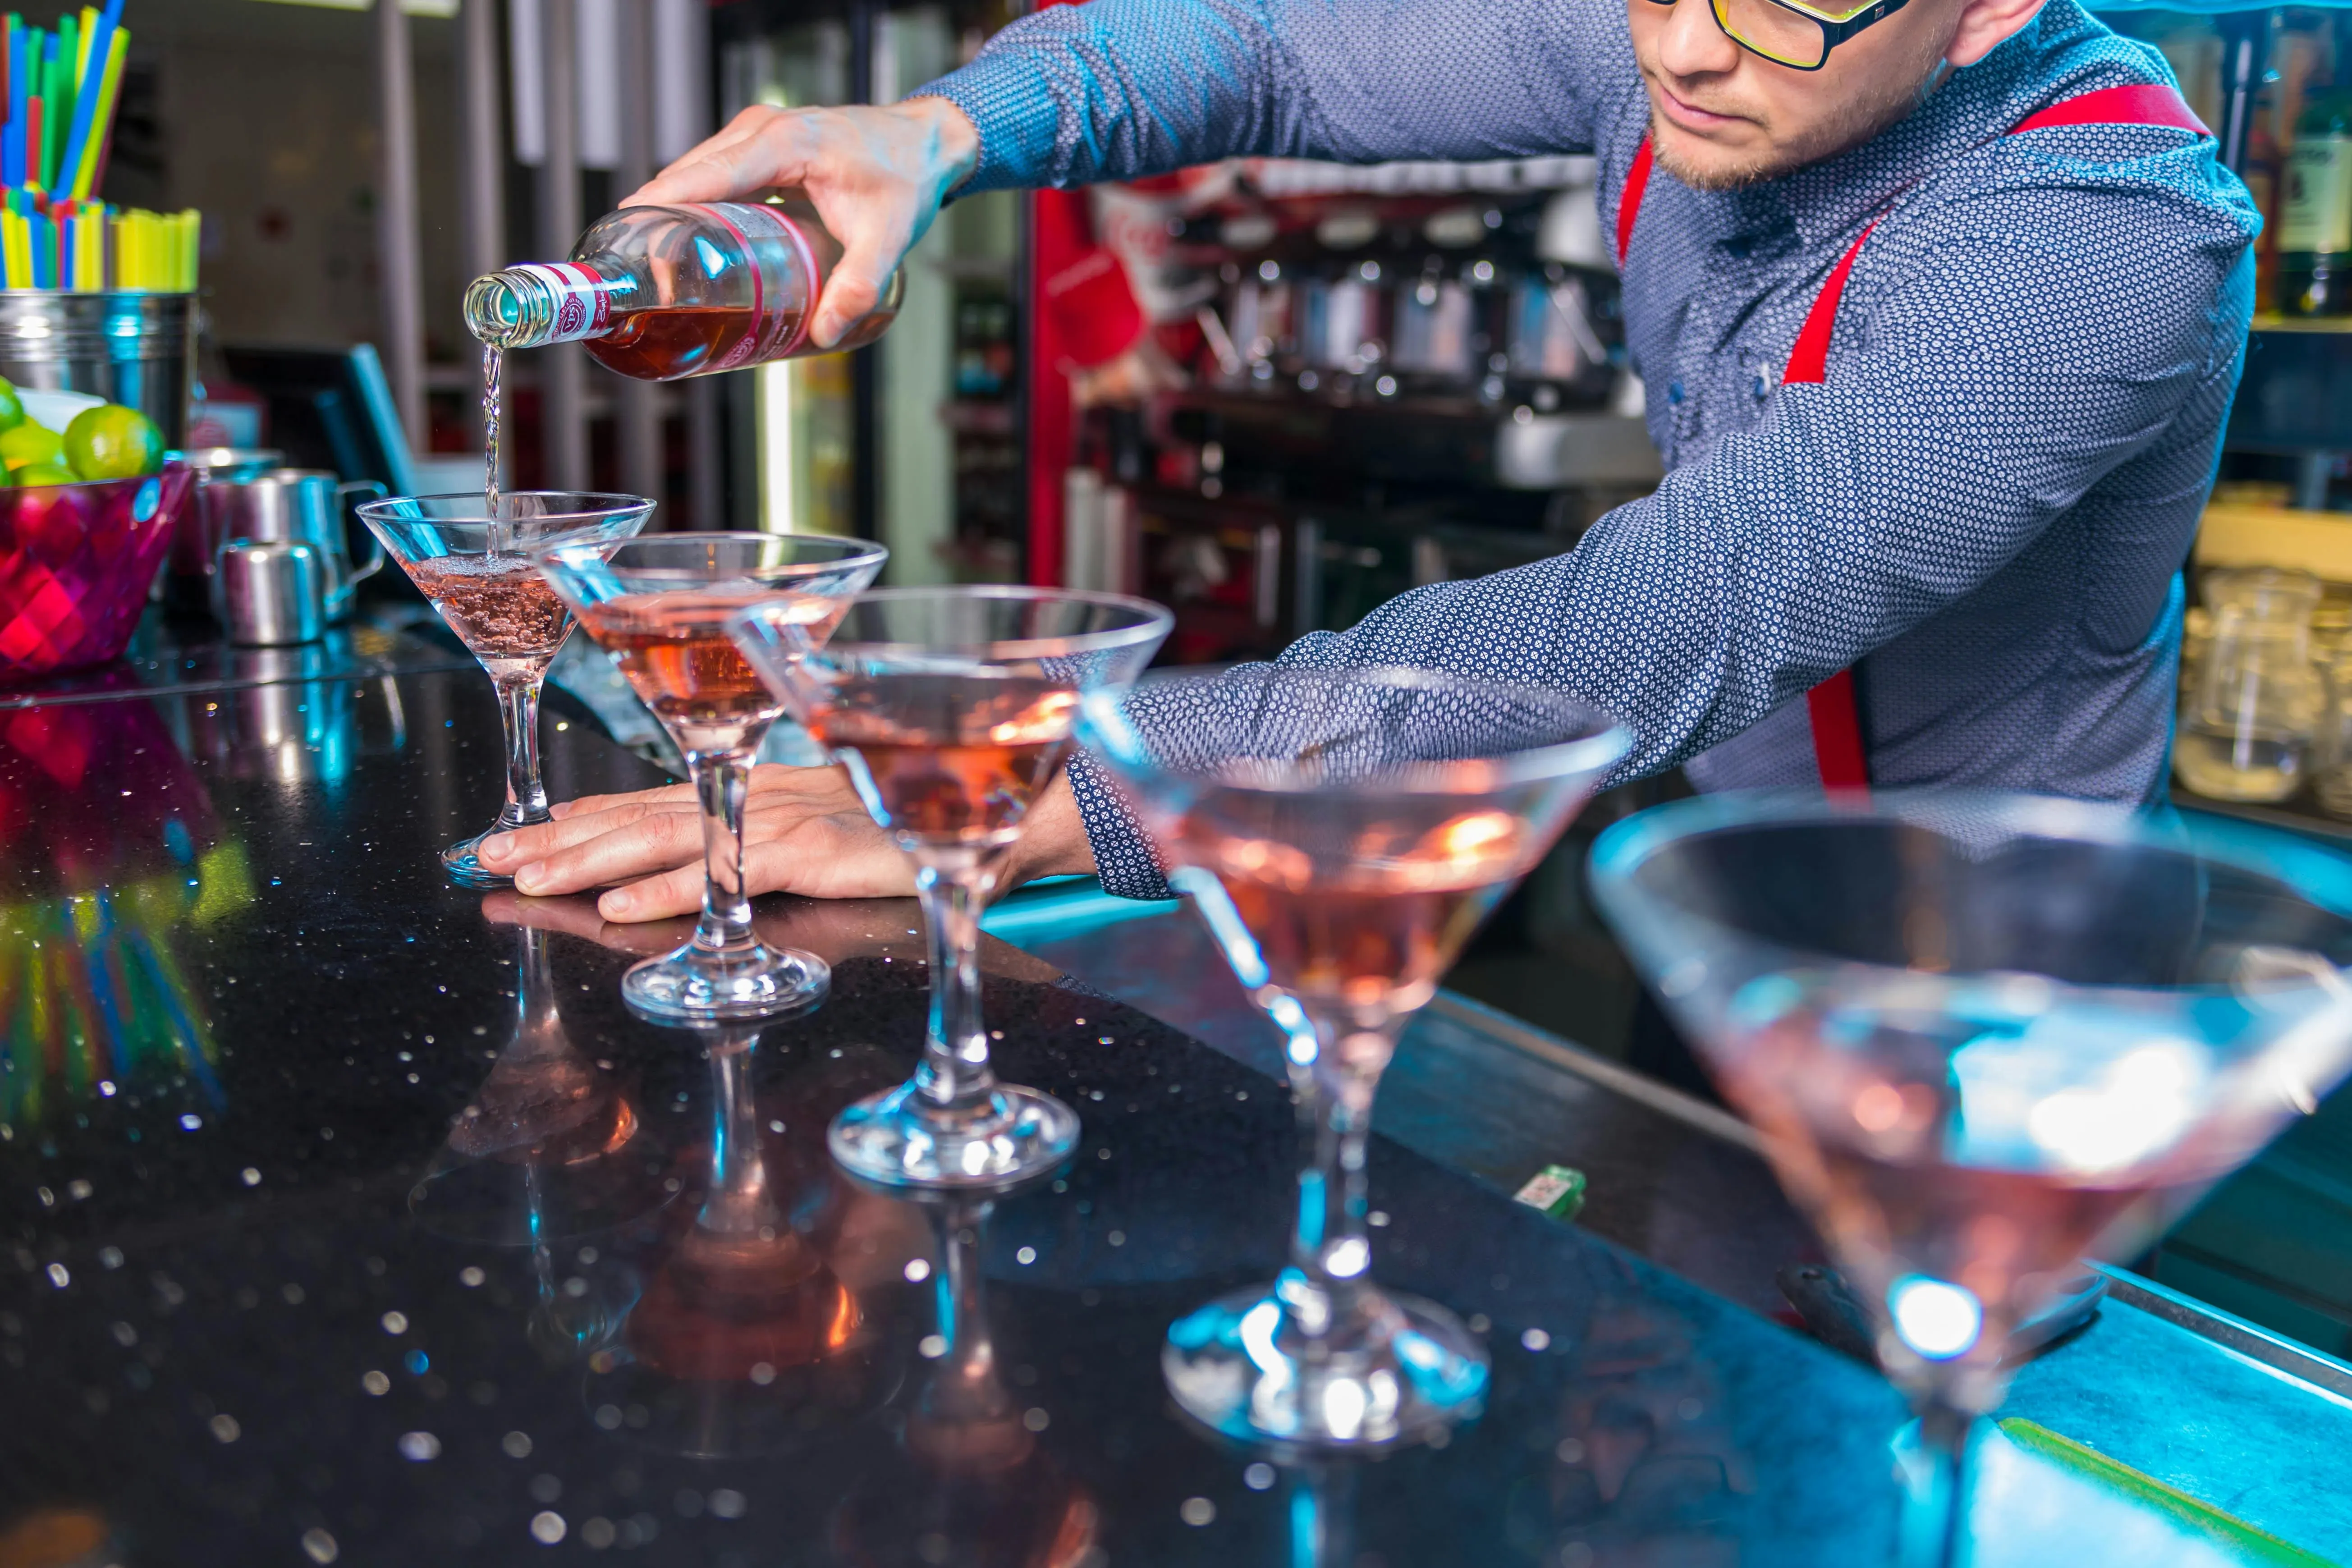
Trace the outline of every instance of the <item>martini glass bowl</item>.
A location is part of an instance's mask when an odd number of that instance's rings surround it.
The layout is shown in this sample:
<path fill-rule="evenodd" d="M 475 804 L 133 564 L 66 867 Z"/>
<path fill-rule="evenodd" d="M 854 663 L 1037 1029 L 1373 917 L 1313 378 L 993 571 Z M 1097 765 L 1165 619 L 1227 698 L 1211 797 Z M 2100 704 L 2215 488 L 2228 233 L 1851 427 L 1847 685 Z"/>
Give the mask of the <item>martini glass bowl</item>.
<path fill-rule="evenodd" d="M 1966 1461 L 1973 1425 L 2002 1398 L 2007 1340 L 2091 1254 L 2127 1256 L 2328 1090 L 2352 1063 L 2352 861 L 2288 835 L 2240 824 L 2026 796 L 1874 795 L 1867 804 L 1773 795 L 1713 797 L 1661 806 L 1613 826 L 1595 845 L 1591 876 L 1599 903 L 1639 970 L 1696 1044 L 1726 1095 L 1758 1126 L 1780 1181 L 1808 1214 L 1875 1316 L 1881 1363 L 1910 1396 L 1920 1419 L 1903 1442 L 1907 1498 L 1897 1556 L 1906 1563 L 1950 1565 L 1966 1555 Z"/>
<path fill-rule="evenodd" d="M 706 847 L 706 890 L 702 916 L 686 946 L 631 968 L 622 984 L 628 1004 L 656 1019 L 689 1025 L 777 1016 L 814 1006 L 826 993 L 830 970 L 814 953 L 770 948 L 757 940 L 743 878 L 742 830 L 749 774 L 758 746 L 783 708 L 725 635 L 727 618 L 754 605 L 770 604 L 813 645 L 821 644 L 848 603 L 881 569 L 888 552 L 868 542 L 816 535 L 698 531 L 633 541 L 614 549 L 562 544 L 538 555 L 539 568 L 677 745 L 698 796 Z"/>
<path fill-rule="evenodd" d="M 908 1083 L 848 1108 L 832 1124 L 830 1148 L 845 1170 L 877 1184 L 930 1187 L 989 1186 L 1031 1177 L 1066 1159 L 1077 1143 L 1077 1117 L 1055 1098 L 996 1079 L 981 1006 L 979 919 L 999 884 L 1033 800 L 1055 776 L 1070 744 L 1081 694 L 1123 689 L 1150 660 L 1173 623 L 1168 611 L 1141 600 L 1063 590 L 986 587 L 884 590 L 859 597 L 822 647 L 783 606 L 761 606 L 739 618 L 734 630 L 744 653 L 815 737 L 842 761 L 870 815 L 913 860 L 930 940 L 931 1007 L 921 1063 Z"/>
<path fill-rule="evenodd" d="M 1216 673 L 1171 672 L 1140 680 L 1123 704 L 1108 694 L 1087 700 L 1083 734 L 1148 826 L 1174 885 L 1190 894 L 1243 984 L 1285 1033 L 1304 1147 L 1289 1265 L 1273 1284 L 1222 1297 L 1173 1325 L 1162 1352 L 1163 1373 L 1179 1405 L 1216 1433 L 1311 1452 L 1378 1447 L 1421 1437 L 1477 1410 L 1488 1378 L 1484 1347 L 1449 1310 L 1370 1284 L 1364 1163 L 1374 1093 L 1399 1037 L 1483 918 L 1546 853 L 1629 741 L 1609 718 L 1552 691 L 1406 669 L 1316 670 L 1255 664 Z"/>
<path fill-rule="evenodd" d="M 503 495 L 494 521 L 480 492 L 369 501 L 357 509 L 362 520 L 490 676 L 498 693 L 504 725 L 507 779 L 507 803 L 491 826 L 446 848 L 441 857 L 449 879 L 461 886 L 489 889 L 511 886 L 511 878 L 482 867 L 476 853 L 482 838 L 551 819 L 539 766 L 538 707 L 546 671 L 572 628 L 572 616 L 531 563 L 530 552 L 561 543 L 593 552 L 638 533 L 654 509 L 654 501 L 628 495 L 561 492 L 513 492 Z"/>

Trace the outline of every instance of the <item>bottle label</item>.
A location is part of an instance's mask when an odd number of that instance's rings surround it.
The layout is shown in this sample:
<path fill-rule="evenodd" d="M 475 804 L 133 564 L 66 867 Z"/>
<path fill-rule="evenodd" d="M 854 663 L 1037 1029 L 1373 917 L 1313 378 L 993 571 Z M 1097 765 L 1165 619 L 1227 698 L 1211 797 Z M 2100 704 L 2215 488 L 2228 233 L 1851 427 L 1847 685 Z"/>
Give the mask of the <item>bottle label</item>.
<path fill-rule="evenodd" d="M 754 330 L 743 334 L 712 363 L 711 371 L 723 371 L 788 356 L 804 343 L 814 301 L 822 283 L 805 234 L 775 206 L 765 203 L 698 204 L 691 208 L 732 234 L 751 265 L 754 291 Z M 774 310 L 776 302 L 766 298 L 769 282 L 760 258 L 759 240 L 785 246 L 799 263 L 810 308 L 790 313 Z"/>
<path fill-rule="evenodd" d="M 540 342 L 546 343 L 574 342 L 604 336 L 612 327 L 612 291 L 606 281 L 593 269 L 575 263 L 523 265 L 512 269 L 540 280 L 549 290 L 554 303 L 552 331 Z"/>
<path fill-rule="evenodd" d="M 2325 136 L 2302 139 L 2295 143 L 2287 163 L 2285 196 L 2277 245 L 2282 253 L 2333 254 L 2352 251 L 2352 137 Z"/>

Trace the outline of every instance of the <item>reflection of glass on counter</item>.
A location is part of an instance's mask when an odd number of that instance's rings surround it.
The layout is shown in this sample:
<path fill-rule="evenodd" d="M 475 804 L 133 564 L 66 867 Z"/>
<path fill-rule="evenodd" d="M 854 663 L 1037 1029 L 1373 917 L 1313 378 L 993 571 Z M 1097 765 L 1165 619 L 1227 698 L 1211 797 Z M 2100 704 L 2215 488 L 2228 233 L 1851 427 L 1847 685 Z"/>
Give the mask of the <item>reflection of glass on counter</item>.
<path fill-rule="evenodd" d="M 184 927 L 204 928 L 249 903 L 255 893 L 242 843 L 225 838 L 210 801 L 152 703 L 130 700 L 19 709 L 0 714 L 0 840 L 26 895 L 0 907 L 0 1136 L 94 1097 L 190 1091 L 206 1105 L 220 1102 L 210 1021 L 173 944 Z"/>
<path fill-rule="evenodd" d="M 446 1142 L 410 1193 L 410 1208 L 425 1229 L 457 1239 L 541 1249 L 553 1242 L 617 1227 L 660 1208 L 676 1192 L 663 1185 L 668 1156 L 646 1138 L 630 1085 L 590 1058 L 571 1040 L 558 1008 L 546 931 L 522 924 L 516 931 L 517 1016 L 511 1038 L 453 1124 Z M 514 915 L 512 895 L 494 895 L 486 910 L 494 920 Z"/>
<path fill-rule="evenodd" d="M 921 1201 L 934 1228 L 934 1259 L 923 1274 L 910 1268 L 908 1279 L 930 1278 L 937 1300 L 936 1329 L 919 1346 L 930 1367 L 905 1413 L 901 1441 L 917 1476 L 898 1473 L 851 1494 L 834 1517 L 832 1543 L 844 1560 L 859 1568 L 914 1563 L 970 1564 L 976 1568 L 1073 1568 L 1099 1560 L 1100 1511 L 1089 1492 L 1055 1462 L 1040 1437 L 1047 1424 L 1004 1380 L 997 1361 L 983 1289 L 982 1243 L 992 1202 L 959 1196 Z"/>
<path fill-rule="evenodd" d="M 835 1269 L 832 1250 L 845 1208 L 830 1171 L 809 1172 L 768 1148 L 751 1076 L 758 1024 L 700 1030 L 711 1073 L 713 1118 L 707 1171 L 691 1223 L 648 1271 L 645 1289 L 615 1337 L 590 1360 L 589 1405 L 628 1411 L 636 1440 L 669 1451 L 709 1458 L 773 1453 L 820 1439 L 858 1417 L 887 1395 L 888 1379 L 857 1291 Z"/>

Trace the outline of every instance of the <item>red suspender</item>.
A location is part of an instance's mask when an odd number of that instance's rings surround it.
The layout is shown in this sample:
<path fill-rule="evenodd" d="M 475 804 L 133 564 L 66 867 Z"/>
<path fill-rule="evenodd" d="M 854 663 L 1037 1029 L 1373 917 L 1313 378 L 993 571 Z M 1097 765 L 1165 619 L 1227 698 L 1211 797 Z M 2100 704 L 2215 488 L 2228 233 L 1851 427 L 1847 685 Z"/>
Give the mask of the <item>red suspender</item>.
<path fill-rule="evenodd" d="M 1782 374 L 1782 384 L 1811 384 L 1822 383 L 1837 311 L 1847 279 L 1863 247 L 1876 226 L 1874 219 L 1854 240 L 1823 282 L 1822 288 L 1801 326 Z"/>
<path fill-rule="evenodd" d="M 2095 90 L 2046 107 L 2017 123 L 2011 135 L 2050 127 L 2101 123 L 2151 125 L 2180 129 L 2205 137 L 2212 134 L 2173 86 L 2158 84 L 2133 84 Z"/>
<path fill-rule="evenodd" d="M 2170 127 L 2206 136 L 2211 134 L 2173 87 L 2157 84 L 2132 84 L 2091 91 L 2042 109 L 2012 127 L 2011 134 L 2059 126 L 2115 123 Z M 1813 687 L 1806 695 L 1816 761 L 1824 789 L 1833 792 L 1863 792 L 1868 789 L 1868 769 L 1851 668 Z M 1859 253 L 1876 224 L 1874 219 L 1860 234 L 1828 275 L 1800 331 L 1781 378 L 1783 385 L 1822 384 L 1842 294 Z M 1622 191 L 1616 226 L 1616 256 L 1622 272 L 1653 169 L 1654 156 L 1650 139 L 1645 137 L 1636 153 Z"/>
<path fill-rule="evenodd" d="M 1651 139 L 1645 136 L 1633 159 L 1622 192 L 1616 227 L 1616 257 L 1622 272 L 1629 248 L 1636 217 L 1645 194 L 1653 168 L 1654 155 Z"/>

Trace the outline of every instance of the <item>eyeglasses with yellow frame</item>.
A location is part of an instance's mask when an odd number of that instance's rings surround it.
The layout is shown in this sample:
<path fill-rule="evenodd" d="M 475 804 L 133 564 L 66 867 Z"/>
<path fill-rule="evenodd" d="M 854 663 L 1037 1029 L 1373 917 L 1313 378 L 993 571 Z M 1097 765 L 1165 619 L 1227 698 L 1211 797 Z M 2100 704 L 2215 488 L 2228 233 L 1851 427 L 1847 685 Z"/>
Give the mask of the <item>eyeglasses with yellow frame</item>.
<path fill-rule="evenodd" d="M 1801 70 L 1819 70 L 1826 62 L 1832 47 L 1903 8 L 1908 0 L 1865 0 L 1862 5 L 1837 8 L 1805 5 L 1790 0 L 1709 0 L 1709 8 L 1724 34 L 1744 48 L 1775 63 Z M 1671 5 L 1677 0 L 1653 0 L 1657 4 Z"/>

